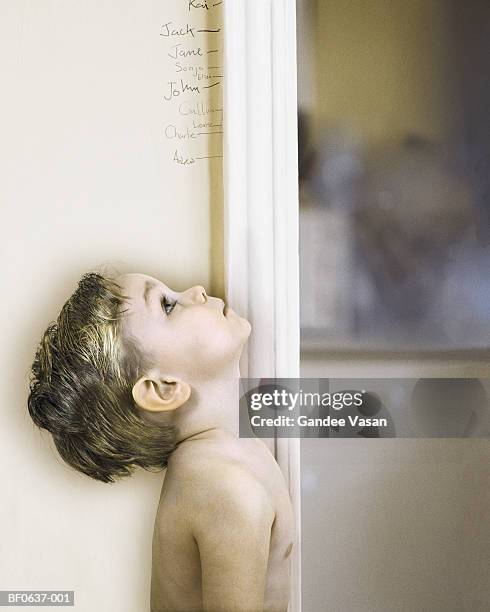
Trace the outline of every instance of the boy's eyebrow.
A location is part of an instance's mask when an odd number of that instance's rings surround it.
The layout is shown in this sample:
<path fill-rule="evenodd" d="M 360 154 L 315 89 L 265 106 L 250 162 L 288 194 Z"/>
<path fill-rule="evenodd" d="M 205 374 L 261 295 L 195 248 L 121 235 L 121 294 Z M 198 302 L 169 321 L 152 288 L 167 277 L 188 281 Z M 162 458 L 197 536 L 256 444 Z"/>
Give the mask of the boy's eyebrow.
<path fill-rule="evenodd" d="M 144 289 L 143 294 L 143 298 L 146 304 L 148 305 L 148 299 L 149 293 L 153 287 L 154 288 L 157 284 L 151 281 L 145 281 Z"/>

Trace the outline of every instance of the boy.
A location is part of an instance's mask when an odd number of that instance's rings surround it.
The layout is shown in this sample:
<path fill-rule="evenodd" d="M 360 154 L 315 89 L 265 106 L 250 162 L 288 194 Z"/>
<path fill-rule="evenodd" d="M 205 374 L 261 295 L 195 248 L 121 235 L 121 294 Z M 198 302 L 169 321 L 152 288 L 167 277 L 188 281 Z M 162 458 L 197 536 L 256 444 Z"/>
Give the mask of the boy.
<path fill-rule="evenodd" d="M 209 297 L 200 285 L 179 294 L 152 277 L 141 274 L 125 274 L 113 280 L 92 272 L 83 276 L 74 294 L 64 305 L 56 323 L 52 323 L 45 332 L 33 362 L 29 411 L 35 423 L 51 432 L 61 457 L 71 466 L 93 478 L 108 482 L 131 473 L 136 465 L 147 469 L 166 468 L 154 529 L 151 593 L 151 612 L 286 612 L 288 604 L 289 570 L 293 525 L 291 505 L 282 474 L 266 446 L 260 440 L 238 438 L 238 364 L 241 350 L 250 332 L 250 325 L 217 298 Z"/>

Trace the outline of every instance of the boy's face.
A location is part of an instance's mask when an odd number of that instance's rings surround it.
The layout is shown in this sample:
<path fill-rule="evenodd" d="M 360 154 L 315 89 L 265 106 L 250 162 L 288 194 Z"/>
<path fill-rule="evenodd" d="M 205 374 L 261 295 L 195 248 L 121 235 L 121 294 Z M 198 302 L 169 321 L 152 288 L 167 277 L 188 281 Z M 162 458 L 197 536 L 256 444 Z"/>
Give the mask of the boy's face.
<path fill-rule="evenodd" d="M 179 377 L 190 382 L 202 378 L 213 377 L 238 360 L 242 347 L 249 335 L 251 328 L 250 324 L 225 305 L 222 299 L 207 296 L 203 288 L 198 285 L 180 293 L 174 291 L 155 278 L 142 274 L 125 274 L 116 279 L 128 299 L 127 310 L 123 319 L 123 333 L 132 335 L 162 374 Z"/>

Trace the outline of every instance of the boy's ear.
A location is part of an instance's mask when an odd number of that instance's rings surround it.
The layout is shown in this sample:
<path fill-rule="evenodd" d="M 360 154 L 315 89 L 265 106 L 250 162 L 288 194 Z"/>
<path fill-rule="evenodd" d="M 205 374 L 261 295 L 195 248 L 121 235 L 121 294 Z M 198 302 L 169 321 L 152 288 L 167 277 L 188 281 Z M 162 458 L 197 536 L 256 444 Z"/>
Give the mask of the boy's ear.
<path fill-rule="evenodd" d="M 190 386 L 185 382 L 175 379 L 168 378 L 162 379 L 150 376 L 142 376 L 135 383 L 132 390 L 132 396 L 138 407 L 151 412 L 156 412 L 173 411 L 182 405 L 189 399 L 191 392 Z"/>

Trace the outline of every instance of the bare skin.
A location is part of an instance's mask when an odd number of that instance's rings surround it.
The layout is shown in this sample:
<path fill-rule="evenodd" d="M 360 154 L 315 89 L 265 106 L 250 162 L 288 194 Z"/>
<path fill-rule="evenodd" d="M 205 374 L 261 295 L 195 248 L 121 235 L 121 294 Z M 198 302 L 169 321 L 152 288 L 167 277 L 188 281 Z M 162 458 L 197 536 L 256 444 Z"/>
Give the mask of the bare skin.
<path fill-rule="evenodd" d="M 172 455 L 164 482 L 154 528 L 151 612 L 187 612 L 205 610 L 216 612 L 287 612 L 289 593 L 289 565 L 293 541 L 292 537 L 293 523 L 290 501 L 282 474 L 267 447 L 258 439 L 236 439 L 217 429 L 182 443 Z"/>
<path fill-rule="evenodd" d="M 177 447 L 170 457 L 163 484 L 154 527 L 151 593 L 151 612 L 286 612 L 288 606 L 290 558 L 294 540 L 292 510 L 284 478 L 268 448 L 259 439 L 241 439 L 238 435 L 238 363 L 241 350 L 250 332 L 250 324 L 224 305 L 222 300 L 208 296 L 200 285 L 179 294 L 157 280 L 142 274 L 128 274 L 119 278 L 128 298 L 129 308 L 124 320 L 124 333 L 135 337 L 151 356 L 153 366 L 134 384 L 133 397 L 144 417 L 163 426 L 171 424 L 178 428 Z"/>

